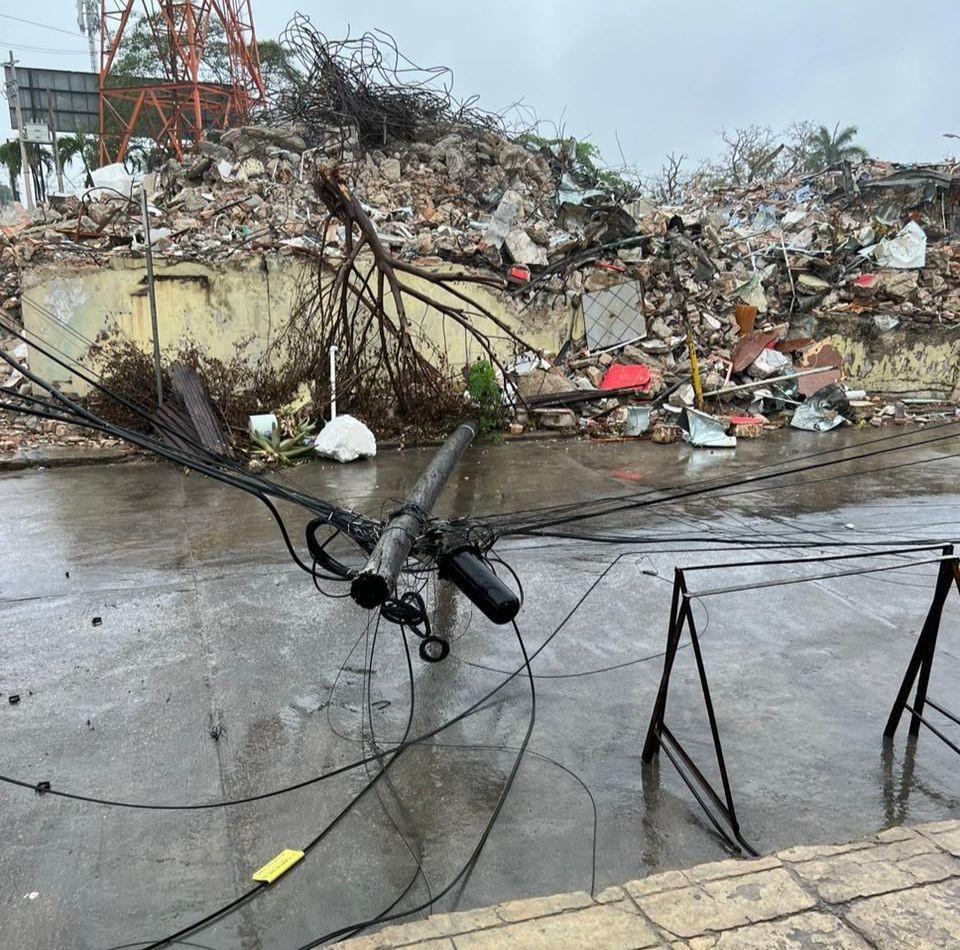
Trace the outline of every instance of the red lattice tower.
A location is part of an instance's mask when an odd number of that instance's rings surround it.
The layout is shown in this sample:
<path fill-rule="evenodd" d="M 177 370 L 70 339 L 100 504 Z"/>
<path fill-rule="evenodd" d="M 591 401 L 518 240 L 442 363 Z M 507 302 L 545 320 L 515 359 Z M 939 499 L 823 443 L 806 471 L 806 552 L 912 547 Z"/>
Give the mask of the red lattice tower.
<path fill-rule="evenodd" d="M 252 17 L 251 0 L 100 0 L 100 159 L 102 163 L 121 161 L 133 137 L 150 137 L 182 161 L 185 144 L 199 142 L 205 129 L 223 129 L 243 122 L 252 108 L 263 103 L 265 96 Z M 138 15 L 145 16 L 164 75 L 158 77 L 132 79 L 112 73 L 125 35 L 133 32 Z M 226 74 L 213 81 L 205 67 L 204 53 L 213 21 L 222 27 L 225 46 Z"/>

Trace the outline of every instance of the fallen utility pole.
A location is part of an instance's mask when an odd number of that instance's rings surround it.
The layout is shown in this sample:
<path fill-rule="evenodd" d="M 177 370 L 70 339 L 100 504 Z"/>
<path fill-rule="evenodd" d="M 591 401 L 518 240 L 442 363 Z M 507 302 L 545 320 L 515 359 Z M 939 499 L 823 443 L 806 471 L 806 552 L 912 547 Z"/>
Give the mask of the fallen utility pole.
<path fill-rule="evenodd" d="M 401 507 L 388 518 L 364 568 L 352 578 L 351 595 L 356 603 L 368 610 L 378 607 L 395 594 L 399 574 L 415 543 L 427 525 L 432 509 L 454 468 L 476 436 L 479 426 L 475 418 L 463 423 L 447 438 L 417 482 Z M 493 623 L 506 624 L 515 617 L 520 608 L 519 597 L 497 577 L 474 545 L 466 541 L 446 548 L 437 558 L 440 577 L 454 583 Z"/>
<path fill-rule="evenodd" d="M 448 437 L 414 486 L 404 503 L 387 521 L 366 565 L 352 581 L 351 594 L 356 603 L 368 609 L 379 606 L 394 593 L 401 568 L 409 555 L 414 542 L 421 534 L 433 508 L 453 469 L 476 436 L 479 424 L 472 419 L 463 423 Z"/>

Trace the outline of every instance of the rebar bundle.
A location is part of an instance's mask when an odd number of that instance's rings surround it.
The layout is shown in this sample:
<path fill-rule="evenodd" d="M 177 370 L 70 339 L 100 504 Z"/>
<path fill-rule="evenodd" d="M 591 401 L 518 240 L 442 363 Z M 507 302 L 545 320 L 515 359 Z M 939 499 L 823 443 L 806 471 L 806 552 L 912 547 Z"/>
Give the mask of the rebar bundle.
<path fill-rule="evenodd" d="M 347 134 L 354 130 L 363 147 L 381 147 L 392 141 L 414 141 L 424 127 L 453 124 L 501 130 L 501 116 L 476 108 L 476 97 L 460 102 L 452 95 L 452 71 L 444 66 L 420 67 L 401 53 L 393 37 L 379 30 L 337 40 L 329 39 L 303 15 L 296 14 L 279 39 L 287 57 L 283 89 L 275 91 L 273 113 L 275 120 L 295 123 L 304 130 L 307 142 L 316 145 L 332 127 Z"/>

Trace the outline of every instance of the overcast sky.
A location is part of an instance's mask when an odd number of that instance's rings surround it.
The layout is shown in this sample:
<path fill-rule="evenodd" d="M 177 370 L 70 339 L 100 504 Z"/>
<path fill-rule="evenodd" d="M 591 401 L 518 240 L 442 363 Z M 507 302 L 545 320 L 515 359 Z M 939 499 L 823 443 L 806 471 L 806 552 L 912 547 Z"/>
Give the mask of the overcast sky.
<path fill-rule="evenodd" d="M 617 135 L 627 160 L 646 173 L 656 170 L 667 151 L 682 151 L 695 160 L 717 152 L 719 129 L 760 122 L 781 129 L 796 120 L 859 125 L 861 142 L 873 155 L 897 161 L 935 161 L 958 150 L 941 134 L 960 131 L 956 94 L 960 84 L 960 2 L 952 0 L 796 0 L 792 3 L 762 0 L 488 0 L 466 3 L 455 0 L 299 0 L 253 0 L 255 24 L 260 38 L 277 37 L 291 14 L 299 9 L 331 37 L 378 27 L 392 33 L 404 53 L 421 64 L 445 64 L 455 69 L 455 92 L 462 97 L 477 94 L 483 106 L 497 110 L 521 98 L 543 119 L 564 120 L 567 133 L 596 141 L 611 164 L 619 161 Z M 0 16 L 0 50 L 6 60 L 10 47 L 24 65 L 89 69 L 85 40 L 76 29 L 75 0 L 39 0 L 17 4 L 3 0 L 4 13 L 73 32 L 73 36 Z M 10 135 L 6 109 L 0 119 L 0 137 Z"/>

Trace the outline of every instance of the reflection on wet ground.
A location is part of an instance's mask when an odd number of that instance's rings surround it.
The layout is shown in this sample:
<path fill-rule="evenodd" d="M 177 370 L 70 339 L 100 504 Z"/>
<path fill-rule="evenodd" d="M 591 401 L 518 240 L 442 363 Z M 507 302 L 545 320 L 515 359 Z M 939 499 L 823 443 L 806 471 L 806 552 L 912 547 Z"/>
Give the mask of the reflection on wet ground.
<path fill-rule="evenodd" d="M 245 797 L 299 782 L 389 746 L 403 735 L 411 698 L 399 630 L 374 624 L 347 600 L 325 600 L 289 561 L 272 522 L 252 498 L 167 466 L 137 464 L 93 469 L 25 472 L 0 479 L 4 551 L 0 661 L 0 773 L 96 796 L 142 802 L 188 803 Z M 475 872 L 458 895 L 460 907 L 620 882 L 649 872 L 721 858 L 728 852 L 667 760 L 644 767 L 639 759 L 661 668 L 675 565 L 758 559 L 766 563 L 696 578 L 703 586 L 740 585 L 813 570 L 731 551 L 717 541 L 855 543 L 867 548 L 905 536 L 954 537 L 957 462 L 933 457 L 956 448 L 940 443 L 789 478 L 620 514 L 603 525 L 656 538 L 638 548 L 545 538 L 505 538 L 497 548 L 525 585 L 520 631 L 528 653 L 541 647 L 582 596 L 586 600 L 533 662 L 537 716 L 530 749 Z M 883 745 L 884 721 L 931 597 L 936 565 L 914 565 L 892 572 L 738 591 L 692 601 L 743 832 L 762 849 L 864 836 L 887 824 L 960 815 L 958 758 L 928 735 Z M 283 848 L 300 848 L 375 775 L 376 763 L 278 797 L 224 809 L 179 812 L 119 810 L 0 787 L 7 858 L 0 866 L 3 945 L 97 948 L 158 938 L 237 895 L 257 868 Z M 389 773 L 295 872 L 195 940 L 208 947 L 285 948 L 383 910 L 411 883 L 419 854 L 424 864 L 406 899 L 413 904 L 442 889 L 467 859 L 495 806 L 530 718 L 531 683 L 519 674 L 476 713 L 400 756 Z M 475 447 L 441 500 L 443 512 L 490 514 L 735 476 L 847 443 L 850 455 L 877 433 L 804 434 L 711 453 L 674 446 L 561 443 Z M 519 642 L 431 581 L 425 591 L 453 648 L 442 664 L 415 663 L 413 733 L 425 733 L 470 706 L 523 665 Z M 402 497 L 433 450 L 391 452 L 356 466 L 310 465 L 288 476 L 318 494 L 376 514 Z M 668 704 L 671 727 L 709 775 L 711 744 L 690 650 L 679 651 Z M 960 664 L 957 598 L 945 609 L 931 693 L 954 694 Z"/>

